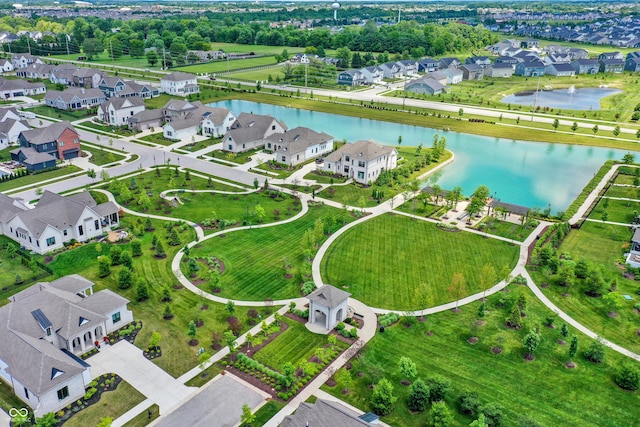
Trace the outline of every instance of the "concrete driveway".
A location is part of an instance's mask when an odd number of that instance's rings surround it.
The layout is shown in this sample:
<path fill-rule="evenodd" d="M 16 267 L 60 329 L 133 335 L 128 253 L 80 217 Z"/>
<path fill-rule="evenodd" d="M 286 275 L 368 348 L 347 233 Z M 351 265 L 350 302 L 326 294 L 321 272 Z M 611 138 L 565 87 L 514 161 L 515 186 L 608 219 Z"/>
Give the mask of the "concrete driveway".
<path fill-rule="evenodd" d="M 144 357 L 141 350 L 124 340 L 111 346 L 102 348 L 100 352 L 87 360 L 91 367 L 91 376 L 95 378 L 106 373 L 116 373 L 136 389 L 159 406 L 160 414 L 168 413 L 171 409 L 197 391 L 197 388 L 186 386 L 168 374 L 155 364 Z"/>
<path fill-rule="evenodd" d="M 242 407 L 245 403 L 251 407 L 253 412 L 265 403 L 269 395 L 248 384 L 231 374 L 227 373 L 223 375 L 219 375 L 194 396 L 190 398 L 167 416 L 163 416 L 151 423 L 148 427 L 232 427 L 239 424 L 242 412 Z"/>

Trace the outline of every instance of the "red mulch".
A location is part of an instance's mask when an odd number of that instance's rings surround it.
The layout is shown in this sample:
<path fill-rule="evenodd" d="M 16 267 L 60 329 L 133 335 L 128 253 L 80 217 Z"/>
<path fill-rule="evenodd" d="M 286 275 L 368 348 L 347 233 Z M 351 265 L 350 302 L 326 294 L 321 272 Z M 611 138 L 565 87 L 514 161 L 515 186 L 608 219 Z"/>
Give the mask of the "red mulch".
<path fill-rule="evenodd" d="M 352 365 L 351 362 L 346 362 L 344 366 L 346 370 L 348 370 L 352 369 Z"/>
<path fill-rule="evenodd" d="M 302 324 L 306 324 L 308 321 L 309 320 L 292 313 L 288 312 L 284 314 L 284 316 L 297 322 Z"/>
<path fill-rule="evenodd" d="M 607 316 L 611 318 L 615 318 L 618 317 L 618 313 L 614 312 L 609 312 L 608 311 Z"/>
<path fill-rule="evenodd" d="M 563 339 L 558 339 L 557 342 L 559 345 L 566 345 L 566 341 L 562 340 Z"/>
<path fill-rule="evenodd" d="M 576 368 L 576 364 L 572 362 L 567 362 L 566 364 L 565 362 L 565 367 L 570 368 L 568 369 L 572 369 Z"/>
<path fill-rule="evenodd" d="M 477 343 L 478 341 L 478 337 L 472 336 L 474 337 L 471 337 L 467 340 L 469 344 L 473 345 Z"/>
<path fill-rule="evenodd" d="M 498 346 L 495 346 L 491 348 L 492 353 L 493 353 L 497 355 L 498 354 L 502 353 L 502 348 Z"/>
<path fill-rule="evenodd" d="M 361 371 L 362 372 L 358 372 L 357 375 L 358 377 L 362 377 L 366 374 L 365 373 Z"/>
<path fill-rule="evenodd" d="M 174 291 L 175 290 L 179 290 L 184 289 L 184 286 L 179 284 L 177 284 L 173 286 Z"/>
<path fill-rule="evenodd" d="M 284 278 L 288 279 L 292 279 L 294 277 L 293 274 L 287 273 L 285 275 L 284 273 Z"/>
<path fill-rule="evenodd" d="M 486 322 L 482 320 L 477 320 L 476 323 L 477 326 L 484 326 Z"/>
<path fill-rule="evenodd" d="M 328 379 L 325 384 L 330 387 L 334 387 L 337 383 L 333 377 L 329 379 Z"/>
<path fill-rule="evenodd" d="M 195 323 L 196 328 L 197 326 L 198 328 L 203 326 L 204 325 L 204 321 L 201 319 L 199 320 Z"/>
<path fill-rule="evenodd" d="M 527 353 L 524 355 L 524 359 L 527 361 L 531 361 L 535 360 L 535 356 L 532 354 Z"/>
<path fill-rule="evenodd" d="M 199 343 L 199 341 L 195 339 L 190 341 L 189 340 L 189 345 L 192 346 L 197 346 Z"/>
<path fill-rule="evenodd" d="M 411 382 L 407 380 L 402 380 L 401 379 L 400 384 L 406 387 L 410 386 L 411 384 Z"/>
<path fill-rule="evenodd" d="M 432 336 L 434 334 L 433 331 L 427 331 L 424 333 L 428 336 Z"/>

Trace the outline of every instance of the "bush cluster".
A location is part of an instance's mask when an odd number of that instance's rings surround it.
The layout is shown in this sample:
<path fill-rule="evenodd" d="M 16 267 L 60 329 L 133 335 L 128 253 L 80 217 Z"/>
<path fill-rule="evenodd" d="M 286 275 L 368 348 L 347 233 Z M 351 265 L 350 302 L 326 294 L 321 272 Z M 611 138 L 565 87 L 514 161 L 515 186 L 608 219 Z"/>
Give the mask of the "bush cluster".
<path fill-rule="evenodd" d="M 386 327 L 398 321 L 400 317 L 398 314 L 394 313 L 389 313 L 382 316 L 378 319 L 378 323 L 382 326 Z"/>

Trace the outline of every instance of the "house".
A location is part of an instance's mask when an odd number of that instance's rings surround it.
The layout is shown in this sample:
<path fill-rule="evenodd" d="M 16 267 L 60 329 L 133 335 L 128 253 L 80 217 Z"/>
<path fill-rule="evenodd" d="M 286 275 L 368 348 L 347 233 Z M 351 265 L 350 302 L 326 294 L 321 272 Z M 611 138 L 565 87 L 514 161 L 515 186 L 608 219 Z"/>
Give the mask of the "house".
<path fill-rule="evenodd" d="M 103 77 L 106 73 L 97 69 L 89 68 L 78 68 L 72 73 L 73 79 L 72 85 L 74 86 L 88 88 L 98 88 L 100 82 Z"/>
<path fill-rule="evenodd" d="M 200 50 L 189 50 L 185 58 L 186 59 L 191 55 L 197 56 L 201 62 L 204 62 L 212 60 L 221 59 L 225 58 L 225 52 L 218 50 L 217 51 L 211 50 L 206 51 Z"/>
<path fill-rule="evenodd" d="M 600 65 L 599 71 L 605 73 L 621 73 L 624 71 L 625 63 L 622 59 L 599 59 L 598 61 Z"/>
<path fill-rule="evenodd" d="M 630 265 L 632 268 L 636 268 L 640 267 L 640 228 L 635 228 L 635 230 L 631 240 L 630 252 L 626 256 L 626 264 Z"/>
<path fill-rule="evenodd" d="M 0 59 L 0 74 L 10 72 L 14 70 L 14 67 L 10 60 L 4 59 Z"/>
<path fill-rule="evenodd" d="M 517 58 L 506 56 L 502 56 L 495 59 L 494 64 L 508 64 L 513 66 L 511 67 L 515 67 L 515 65 L 519 62 Z"/>
<path fill-rule="evenodd" d="M 81 156 L 81 148 L 79 135 L 69 121 L 60 121 L 52 124 L 46 127 L 33 129 L 21 132 L 18 137 L 19 142 L 21 147 L 34 149 L 38 153 L 43 153 L 51 155 L 54 159 L 65 160 Z M 22 161 L 17 156 L 17 150 L 13 150 L 16 152 L 16 156 L 14 159 L 14 152 L 11 153 L 13 160 Z"/>
<path fill-rule="evenodd" d="M 446 84 L 449 85 L 461 83 L 463 79 L 464 74 L 463 71 L 456 68 L 451 67 L 449 68 L 445 68 L 441 70 L 442 73 L 447 76 L 447 80 Z"/>
<path fill-rule="evenodd" d="M 484 70 L 480 65 L 474 64 L 465 64 L 458 67 L 463 73 L 463 80 L 483 80 Z"/>
<path fill-rule="evenodd" d="M 167 102 L 163 108 L 163 113 L 167 121 L 171 121 L 179 119 L 184 119 L 190 113 L 195 111 L 199 108 L 203 106 L 200 101 L 191 102 L 184 100 L 172 99 Z"/>
<path fill-rule="evenodd" d="M 49 80 L 51 71 L 55 68 L 53 65 L 37 63 L 33 63 L 24 68 L 21 68 L 16 71 L 16 76 L 29 79 Z"/>
<path fill-rule="evenodd" d="M 14 54 L 11 61 L 14 69 L 25 68 L 32 64 L 37 63 L 41 64 L 45 63 L 38 57 L 27 54 Z"/>
<path fill-rule="evenodd" d="M 538 60 L 534 60 L 534 61 L 518 63 L 515 68 L 515 75 L 527 77 L 536 77 L 544 75 L 545 69 L 545 64 Z"/>
<path fill-rule="evenodd" d="M 104 76 L 100 80 L 98 87 L 108 98 L 113 97 L 138 97 L 146 99 L 159 96 L 159 91 L 158 89 L 146 84 L 139 84 L 132 81 L 127 81 L 117 77 Z"/>
<path fill-rule="evenodd" d="M 97 119 L 111 126 L 128 126 L 128 119 L 136 114 L 145 110 L 144 100 L 140 97 L 124 98 L 115 97 L 100 104 L 97 111 Z"/>
<path fill-rule="evenodd" d="M 347 317 L 348 305 L 348 299 L 351 294 L 345 291 L 330 285 L 324 285 L 306 296 L 309 301 L 309 323 L 313 325 L 318 324 L 320 327 L 330 331 L 335 328 L 336 324 L 343 321 Z"/>
<path fill-rule="evenodd" d="M 454 67 L 452 68 L 458 68 L 461 64 L 460 60 L 458 58 L 454 57 L 447 57 L 445 58 L 441 58 L 439 61 L 439 67 L 442 69 Z"/>
<path fill-rule="evenodd" d="M 203 111 L 201 117 L 202 117 L 201 128 L 202 135 L 209 136 L 216 138 L 222 137 L 229 130 L 236 119 L 236 117 L 233 112 L 225 108 L 204 107 Z"/>
<path fill-rule="evenodd" d="M 443 84 L 437 80 L 427 75 L 420 78 L 415 79 L 406 83 L 404 89 L 405 91 L 420 94 L 438 95 L 444 93 L 448 92 L 448 88 Z M 445 79 L 446 82 L 446 76 Z"/>
<path fill-rule="evenodd" d="M 565 63 L 558 63 L 556 64 L 550 64 L 545 66 L 545 74 L 551 75 L 559 77 L 574 76 L 575 74 L 575 70 L 571 64 Z"/>
<path fill-rule="evenodd" d="M 573 59 L 570 54 L 567 52 L 566 53 L 562 53 L 548 54 L 543 60 L 543 62 L 547 65 L 560 63 L 564 63 L 569 64 Z"/>
<path fill-rule="evenodd" d="M 397 64 L 394 62 L 388 62 L 378 66 L 381 70 L 382 68 L 383 74 L 385 79 L 395 79 L 401 77 L 402 77 L 401 71 Z"/>
<path fill-rule="evenodd" d="M 290 61 L 293 62 L 302 64 L 306 64 L 310 63 L 310 58 L 307 54 L 303 53 L 298 53 L 291 57 Z"/>
<path fill-rule="evenodd" d="M 360 70 L 362 74 L 363 74 L 365 78 L 365 82 L 368 84 L 374 84 L 382 82 L 384 77 L 384 73 L 382 69 L 376 66 L 369 67 L 365 67 Z"/>
<path fill-rule="evenodd" d="M 352 86 L 356 86 L 364 84 L 366 81 L 364 74 L 359 70 L 352 69 L 350 70 L 346 70 L 338 74 L 337 80 L 337 84 L 347 85 Z M 401 73 L 400 67 L 398 67 L 399 73 Z"/>
<path fill-rule="evenodd" d="M 196 76 L 192 74 L 181 72 L 174 72 L 161 78 L 161 91 L 166 94 L 180 96 L 186 96 L 200 92 Z"/>
<path fill-rule="evenodd" d="M 21 147 L 11 151 L 11 159 L 24 165 L 29 172 L 35 172 L 55 168 L 58 160 L 50 153 L 37 151 L 37 149 L 32 147 Z"/>
<path fill-rule="evenodd" d="M 324 155 L 333 151 L 333 143 L 334 137 L 322 132 L 317 132 L 311 129 L 304 127 L 297 127 L 286 131 L 282 134 L 273 134 L 267 137 L 265 148 L 274 152 L 274 159 L 276 162 L 294 166 Z"/>
<path fill-rule="evenodd" d="M 443 71 L 439 70 L 431 72 L 425 74 L 424 77 L 428 78 L 433 79 L 439 82 L 440 84 L 445 85 L 447 84 L 448 77 Z"/>
<path fill-rule="evenodd" d="M 586 59 L 582 59 L 580 60 L 576 60 L 571 63 L 572 66 L 576 72 L 576 74 L 597 74 L 600 68 L 600 64 L 598 60 Z"/>
<path fill-rule="evenodd" d="M 17 119 L 7 118 L 0 121 L 0 149 L 7 148 L 9 145 L 18 141 L 18 137 L 21 132 L 31 129 L 29 125 L 26 121 L 21 119 Z"/>
<path fill-rule="evenodd" d="M 179 140 L 193 136 L 199 133 L 202 120 L 198 115 L 189 115 L 188 117 L 166 123 L 163 127 L 163 136 L 168 139 Z"/>
<path fill-rule="evenodd" d="M 483 68 L 485 68 L 491 65 L 491 60 L 489 57 L 485 56 L 472 56 L 474 57 L 470 57 L 465 60 L 465 64 L 475 64 L 479 65 Z"/>
<path fill-rule="evenodd" d="M 55 281 L 37 283 L 12 296 L 9 303 L 0 308 L 0 369 L 0 378 L 12 389 L 14 394 L 32 408 L 36 417 L 57 411 L 82 398 L 91 381 L 90 365 L 77 356 L 95 347 L 95 342 L 103 342 L 103 337 L 133 320 L 132 312 L 127 308 L 128 300 L 109 290 L 93 292 L 93 283 L 77 275 L 63 276 Z"/>
<path fill-rule="evenodd" d="M 5 108 L 0 108 L 0 122 L 3 122 L 9 119 L 17 120 L 21 120 L 21 115 L 15 107 L 3 107 Z"/>
<path fill-rule="evenodd" d="M 418 61 L 418 71 L 421 72 L 430 72 L 435 71 L 440 68 L 439 65 L 439 60 L 438 60 L 431 58 L 425 58 Z"/>
<path fill-rule="evenodd" d="M 354 179 L 357 182 L 365 185 L 375 181 L 383 171 L 394 169 L 397 165 L 398 154 L 394 147 L 382 145 L 372 140 L 358 140 L 360 141 L 344 145 L 337 150 L 327 156 L 324 161 L 323 170 L 327 172 L 344 176 Z"/>
<path fill-rule="evenodd" d="M 237 118 L 228 131 L 223 139 L 223 150 L 234 152 L 242 152 L 256 148 L 260 148 L 265 146 L 265 144 L 269 142 L 268 137 L 274 134 L 283 134 L 287 129 L 285 125 L 269 115 L 259 115 L 247 113 L 241 113 Z"/>
<path fill-rule="evenodd" d="M 106 101 L 106 97 L 102 91 L 98 89 L 86 89 L 83 87 L 71 87 L 61 91 L 51 90 L 45 96 L 45 105 L 62 110 L 71 110 L 90 109 L 96 107 Z"/>
<path fill-rule="evenodd" d="M 313 403 L 302 402 L 293 414 L 285 416 L 279 427 L 333 427 L 337 426 L 344 427 L 370 427 L 378 424 L 378 416 L 372 413 L 367 413 L 360 415 L 353 410 L 337 402 L 320 399 L 318 399 Z"/>
<path fill-rule="evenodd" d="M 628 53 L 626 57 L 624 70 L 628 71 L 633 72 L 639 72 L 640 70 L 640 51 L 636 51 L 634 52 Z"/>
<path fill-rule="evenodd" d="M 588 59 L 588 51 L 584 49 L 580 48 L 569 48 L 569 53 L 571 57 L 573 60 L 577 60 Z"/>
<path fill-rule="evenodd" d="M 37 95 L 44 94 L 47 92 L 45 84 L 39 82 L 33 83 L 19 79 L 13 80 L 8 80 L 3 77 L 0 77 L 0 99 L 11 99 L 16 97 Z"/>
<path fill-rule="evenodd" d="M 74 72 L 78 69 L 75 65 L 69 64 L 60 64 L 52 69 L 50 73 L 49 81 L 54 84 L 61 84 L 67 86 L 73 84 L 73 76 Z"/>
<path fill-rule="evenodd" d="M 507 78 L 511 77 L 514 73 L 514 69 L 511 64 L 503 63 L 494 63 L 486 68 L 484 74 L 489 77 L 498 78 Z"/>
<path fill-rule="evenodd" d="M 540 44 L 539 40 L 533 39 L 530 39 L 532 38 L 521 41 L 520 46 L 521 48 L 526 49 L 539 48 Z"/>
<path fill-rule="evenodd" d="M 396 61 L 403 75 L 408 76 L 417 76 L 418 74 L 418 64 L 416 61 L 412 60 L 402 60 L 400 61 Z"/>
<path fill-rule="evenodd" d="M 153 128 L 161 127 L 165 119 L 163 109 L 160 108 L 156 109 L 146 110 L 135 114 L 128 119 L 128 125 L 130 129 L 138 131 L 142 131 Z"/>
<path fill-rule="evenodd" d="M 46 190 L 33 209 L 21 210 L 5 216 L 1 228 L 4 235 L 12 239 L 27 250 L 43 254 L 63 247 L 64 243 L 74 240 L 81 242 L 97 237 L 119 224 L 118 207 L 112 202 L 108 202 L 98 205 L 87 191 L 64 197 Z M 0 201 L 0 206 L 15 206 L 11 199 L 3 197 Z"/>
<path fill-rule="evenodd" d="M 624 58 L 623 54 L 619 52 L 605 52 L 598 55 L 598 60 L 610 60 L 614 59 L 619 60 L 623 60 Z"/>

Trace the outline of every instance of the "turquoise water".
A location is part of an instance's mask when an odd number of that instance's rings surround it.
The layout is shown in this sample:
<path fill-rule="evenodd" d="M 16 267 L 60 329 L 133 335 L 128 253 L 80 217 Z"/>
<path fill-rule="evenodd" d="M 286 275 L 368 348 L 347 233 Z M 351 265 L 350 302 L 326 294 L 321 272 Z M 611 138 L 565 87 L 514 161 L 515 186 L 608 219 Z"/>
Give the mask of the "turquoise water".
<path fill-rule="evenodd" d="M 430 147 L 436 133 L 446 136 L 448 149 L 454 152 L 457 160 L 429 179 L 446 189 L 460 186 L 467 195 L 473 192 L 478 185 L 486 185 L 501 201 L 532 207 L 546 208 L 550 204 L 553 212 L 566 209 L 592 177 L 606 159 L 621 159 L 627 151 L 592 147 L 520 141 L 450 132 L 442 132 L 433 129 L 277 106 L 245 101 L 230 100 L 209 105 L 229 108 L 237 115 L 242 112 L 252 112 L 256 114 L 269 114 L 285 122 L 288 127 L 304 126 L 333 135 L 336 140 L 347 139 L 350 143 L 360 139 L 373 139 L 383 144 L 397 145 L 398 137 L 402 136 L 402 146 L 416 146 L 422 141 L 425 147 Z"/>
<path fill-rule="evenodd" d="M 509 95 L 501 99 L 501 102 L 506 103 L 530 106 L 534 105 L 543 107 L 578 110 L 600 110 L 600 99 L 622 92 L 621 90 L 605 88 L 577 88 L 572 94 L 566 89 L 547 91 L 539 91 L 537 95 L 533 94 L 521 96 Z"/>

